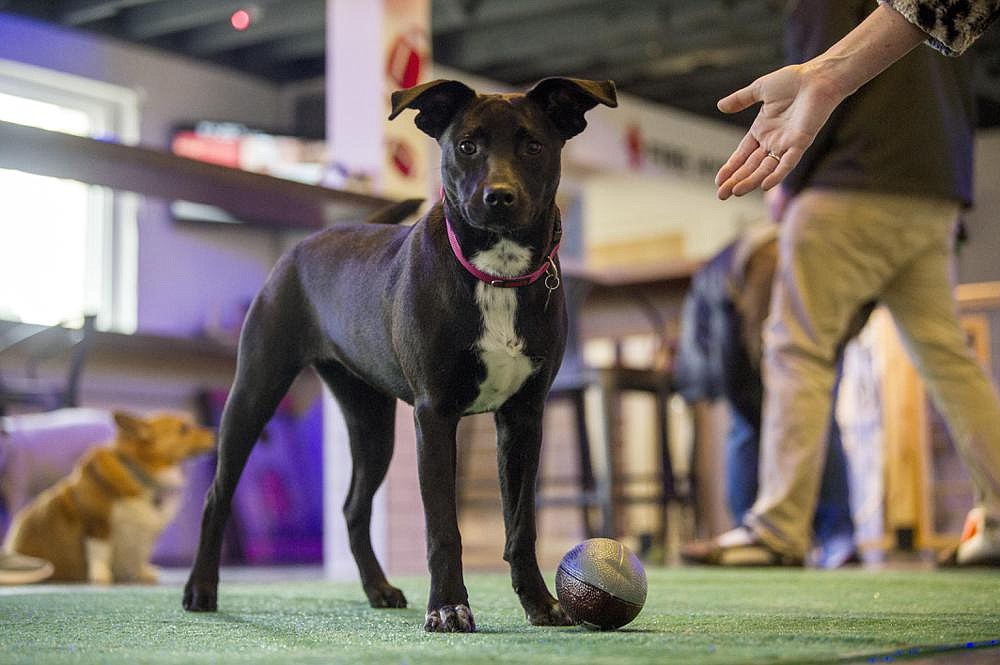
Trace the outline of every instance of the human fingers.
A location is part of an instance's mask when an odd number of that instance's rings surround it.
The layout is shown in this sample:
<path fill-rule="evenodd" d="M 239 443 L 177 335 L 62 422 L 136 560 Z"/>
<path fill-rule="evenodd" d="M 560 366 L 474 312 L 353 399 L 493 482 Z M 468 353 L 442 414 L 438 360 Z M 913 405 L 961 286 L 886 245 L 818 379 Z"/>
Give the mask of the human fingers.
<path fill-rule="evenodd" d="M 747 132 L 732 154 L 718 172 L 715 178 L 715 184 L 718 186 L 730 178 L 733 173 L 743 165 L 753 152 L 759 148 L 760 144 L 751 132 Z"/>
<path fill-rule="evenodd" d="M 771 173 L 765 177 L 761 183 L 762 189 L 768 190 L 780 184 L 784 179 L 796 166 L 804 153 L 804 149 L 797 147 L 791 147 L 782 154 L 779 162 Z"/>
<path fill-rule="evenodd" d="M 775 153 L 761 148 L 759 158 L 754 160 L 756 167 L 752 169 L 748 168 L 734 174 L 731 189 L 733 195 L 742 196 L 758 188 L 766 177 L 770 175 L 780 164 L 780 157 Z M 749 167 L 751 162 L 747 161 Z"/>
<path fill-rule="evenodd" d="M 762 100 L 759 93 L 759 85 L 757 80 L 741 89 L 734 92 L 718 101 L 717 107 L 721 112 L 729 114 L 738 112 L 743 110 Z"/>
<path fill-rule="evenodd" d="M 722 184 L 722 187 L 727 187 L 730 191 L 737 184 L 743 181 L 758 169 L 765 158 L 767 152 L 763 147 L 759 147 L 751 153 L 740 167 L 731 174 L 727 181 Z"/>

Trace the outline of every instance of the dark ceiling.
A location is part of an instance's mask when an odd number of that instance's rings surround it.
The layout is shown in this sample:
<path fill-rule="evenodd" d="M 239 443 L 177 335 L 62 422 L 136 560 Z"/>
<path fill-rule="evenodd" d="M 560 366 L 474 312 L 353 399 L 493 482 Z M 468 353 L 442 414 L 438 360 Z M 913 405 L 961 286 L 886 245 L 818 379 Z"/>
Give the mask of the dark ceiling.
<path fill-rule="evenodd" d="M 658 103 L 717 119 L 716 100 L 781 64 L 782 0 L 431 0 L 434 61 L 450 67 L 521 87 L 550 74 L 615 80 L 620 90 Z M 30 0 L 0 0 L 0 10 L 15 12 L 226 65 L 281 83 L 321 76 L 325 63 L 325 0 Z M 981 127 L 1000 126 L 1000 29 L 992 28 L 966 56 L 974 68 Z M 233 30 L 228 19 L 240 8 L 252 8 L 256 18 L 246 31 Z M 752 110 L 733 118 L 739 124 L 750 124 Z"/>

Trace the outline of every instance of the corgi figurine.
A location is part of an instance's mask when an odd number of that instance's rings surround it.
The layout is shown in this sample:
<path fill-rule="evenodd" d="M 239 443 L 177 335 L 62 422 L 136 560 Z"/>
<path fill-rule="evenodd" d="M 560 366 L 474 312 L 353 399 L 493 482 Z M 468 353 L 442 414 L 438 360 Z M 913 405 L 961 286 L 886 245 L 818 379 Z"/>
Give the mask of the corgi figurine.
<path fill-rule="evenodd" d="M 188 417 L 175 414 L 157 414 L 147 420 L 116 411 L 114 418 L 118 431 L 113 443 L 92 449 L 83 456 L 71 474 L 44 491 L 14 516 L 5 543 L 6 550 L 47 560 L 54 565 L 51 581 L 86 581 L 97 584 L 117 582 L 155 584 L 158 579 L 158 569 L 150 563 L 149 558 L 158 537 L 177 513 L 183 483 L 182 461 L 209 451 L 214 447 L 214 432 L 193 423 Z"/>

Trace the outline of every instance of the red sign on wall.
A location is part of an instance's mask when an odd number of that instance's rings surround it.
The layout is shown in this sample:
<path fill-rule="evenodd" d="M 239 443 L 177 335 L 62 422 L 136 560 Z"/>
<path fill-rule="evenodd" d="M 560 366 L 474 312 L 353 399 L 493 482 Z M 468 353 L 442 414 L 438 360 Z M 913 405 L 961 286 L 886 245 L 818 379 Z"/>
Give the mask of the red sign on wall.
<path fill-rule="evenodd" d="M 417 28 L 407 33 L 397 35 L 390 45 L 387 53 L 386 72 L 389 79 L 398 88 L 410 88 L 420 82 L 426 55 L 426 49 L 422 46 L 426 41 L 426 36 Z"/>

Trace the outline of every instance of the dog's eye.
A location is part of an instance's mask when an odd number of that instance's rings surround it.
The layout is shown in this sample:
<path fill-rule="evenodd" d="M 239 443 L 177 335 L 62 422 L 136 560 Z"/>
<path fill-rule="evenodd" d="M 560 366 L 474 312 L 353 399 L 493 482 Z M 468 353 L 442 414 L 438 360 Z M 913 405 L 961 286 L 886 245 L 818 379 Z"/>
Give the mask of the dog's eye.
<path fill-rule="evenodd" d="M 476 153 L 478 149 L 477 145 L 472 141 L 467 139 L 461 141 L 458 145 L 458 149 L 462 154 L 467 155 L 472 155 Z"/>
<path fill-rule="evenodd" d="M 526 148 L 528 155 L 535 155 L 539 154 L 543 150 L 543 146 L 540 142 L 532 140 L 527 143 Z"/>

